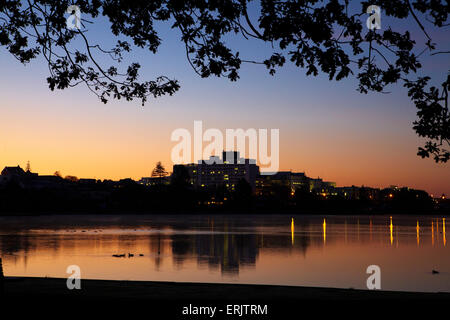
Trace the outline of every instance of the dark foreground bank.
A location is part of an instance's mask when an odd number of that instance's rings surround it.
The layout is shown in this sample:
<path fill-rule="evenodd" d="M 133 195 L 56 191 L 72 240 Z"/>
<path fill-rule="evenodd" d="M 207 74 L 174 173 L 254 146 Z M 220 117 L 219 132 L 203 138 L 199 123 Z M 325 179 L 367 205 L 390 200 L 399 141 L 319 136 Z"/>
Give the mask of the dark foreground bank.
<path fill-rule="evenodd" d="M 417 293 L 305 287 L 261 285 L 221 284 L 158 282 L 130 281 L 82 280 L 80 290 L 67 290 L 66 279 L 48 278 L 6 278 L 0 304 L 11 307 L 18 304 L 24 307 L 20 312 L 26 311 L 36 313 L 43 312 L 48 315 L 52 311 L 62 307 L 75 311 L 106 314 L 130 313 L 144 311 L 150 315 L 160 314 L 172 319 L 230 319 L 234 318 L 247 319 L 277 319 L 286 313 L 294 315 L 309 311 L 324 315 L 344 314 L 349 318 L 365 318 L 364 314 L 359 311 L 362 306 L 371 315 L 396 314 L 401 315 L 414 314 L 416 309 L 428 306 L 445 307 L 450 301 L 450 293 Z M 215 306 L 215 316 L 205 313 Z M 259 307 L 253 308 L 244 305 L 254 305 Z M 204 314 L 195 314 L 201 310 Z"/>

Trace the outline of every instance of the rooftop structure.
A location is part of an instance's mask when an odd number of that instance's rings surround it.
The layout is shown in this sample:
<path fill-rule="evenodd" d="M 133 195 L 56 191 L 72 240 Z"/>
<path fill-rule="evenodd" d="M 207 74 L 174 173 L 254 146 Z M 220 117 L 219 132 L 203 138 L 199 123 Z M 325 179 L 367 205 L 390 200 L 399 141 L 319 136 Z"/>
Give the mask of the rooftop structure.
<path fill-rule="evenodd" d="M 240 158 L 239 152 L 233 151 L 231 152 L 223 151 L 222 158 L 216 156 L 212 156 L 207 160 L 200 160 L 198 164 L 174 165 L 173 171 L 174 175 L 180 174 L 180 170 L 187 170 L 191 184 L 198 187 L 217 187 L 224 186 L 232 191 L 241 179 L 245 179 L 254 190 L 256 186 L 256 179 L 259 174 L 259 168 L 256 164 L 256 160 Z"/>

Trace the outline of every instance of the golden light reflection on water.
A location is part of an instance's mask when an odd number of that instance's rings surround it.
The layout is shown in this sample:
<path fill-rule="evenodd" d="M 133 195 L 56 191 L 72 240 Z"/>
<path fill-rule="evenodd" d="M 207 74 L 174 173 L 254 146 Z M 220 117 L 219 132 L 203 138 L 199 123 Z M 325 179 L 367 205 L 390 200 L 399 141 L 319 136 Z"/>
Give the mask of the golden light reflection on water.
<path fill-rule="evenodd" d="M 294 218 L 292 218 L 291 223 L 291 242 L 293 246 L 294 244 Z"/>
<path fill-rule="evenodd" d="M 431 224 L 431 233 L 432 245 L 434 248 L 434 222 L 432 219 Z"/>
<path fill-rule="evenodd" d="M 393 228 L 394 228 L 392 220 L 392 215 L 390 218 L 390 224 L 389 228 L 390 232 L 390 243 L 392 247 L 393 244 Z"/>
<path fill-rule="evenodd" d="M 417 220 L 416 230 L 417 246 L 421 245 L 420 244 L 420 230 L 419 221 Z"/>
<path fill-rule="evenodd" d="M 40 225 L 20 228 L 6 223 L 0 217 L 0 254 L 3 258 L 5 274 L 11 276 L 39 276 L 64 277 L 67 266 L 73 264 L 79 265 L 85 278 L 141 280 L 212 282 L 268 283 L 277 284 L 365 288 L 366 277 L 363 271 L 369 265 L 375 263 L 390 270 L 384 281 L 384 289 L 450 291 L 448 282 L 442 281 L 442 277 L 430 277 L 426 271 L 436 268 L 443 271 L 450 270 L 450 246 L 446 247 L 446 218 L 388 216 L 358 217 L 316 216 L 256 217 L 242 218 L 217 216 L 213 218 L 198 218 L 191 222 L 182 217 L 154 222 L 151 218 L 139 218 L 133 225 L 126 219 L 126 225 L 117 224 L 84 226 L 78 222 L 63 222 L 59 225 Z M 441 232 L 435 234 L 439 220 L 442 224 Z M 126 254 L 121 258 L 112 257 L 116 254 Z M 128 258 L 128 252 L 135 255 Z"/>
<path fill-rule="evenodd" d="M 445 247 L 446 245 L 446 235 L 445 226 L 446 228 L 445 223 L 446 225 L 445 221 L 445 218 L 443 218 L 443 223 L 442 221 L 443 225 L 443 243 Z"/>

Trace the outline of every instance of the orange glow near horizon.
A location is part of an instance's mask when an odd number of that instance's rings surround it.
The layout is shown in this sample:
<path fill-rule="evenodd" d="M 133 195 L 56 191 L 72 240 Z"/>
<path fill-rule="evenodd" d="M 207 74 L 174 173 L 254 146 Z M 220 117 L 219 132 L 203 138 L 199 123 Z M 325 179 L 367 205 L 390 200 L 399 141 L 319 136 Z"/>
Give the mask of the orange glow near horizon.
<path fill-rule="evenodd" d="M 323 224 L 323 242 L 325 246 L 326 243 L 326 220 L 324 217 Z"/>
<path fill-rule="evenodd" d="M 0 171 L 6 166 L 20 166 L 24 169 L 28 160 L 31 164 L 32 171 L 44 175 L 52 175 L 58 170 L 63 176 L 72 175 L 81 178 L 105 179 L 118 180 L 126 178 L 138 179 L 150 176 L 153 169 L 158 161 L 162 162 L 168 172 L 172 171 L 173 164 L 170 158 L 171 149 L 176 143 L 170 143 L 170 132 L 165 128 L 163 137 L 158 140 L 150 132 L 137 140 L 132 134 L 121 137 L 116 134 L 80 134 L 76 132 L 70 133 L 64 132 L 53 135 L 53 131 L 46 128 L 40 133 L 32 133 L 30 138 L 26 136 L 31 132 L 23 133 L 22 137 L 18 132 L 8 133 L 9 138 L 0 143 Z M 398 170 L 397 166 L 386 170 L 381 174 L 376 170 L 367 170 L 360 166 L 356 171 L 348 164 L 353 162 L 345 160 L 343 155 L 339 156 L 340 160 L 321 159 L 322 155 L 317 155 L 286 152 L 280 149 L 280 171 L 289 170 L 303 173 L 312 178 L 322 177 L 325 181 L 334 181 L 338 186 L 363 185 L 379 188 L 385 188 L 391 185 L 406 186 L 436 194 L 445 193 L 450 193 L 449 185 L 443 181 L 450 181 L 450 175 L 445 171 L 441 171 L 438 167 L 444 165 L 436 165 L 436 168 L 425 170 L 427 172 L 436 171 L 435 178 L 418 177 L 410 179 L 408 170 Z M 377 159 L 363 162 L 376 164 Z M 4 134 L 0 128 L 0 134 L 5 135 L 7 129 Z M 336 167 L 336 163 L 343 164 Z"/>
<path fill-rule="evenodd" d="M 150 175 L 157 161 L 161 161 L 168 171 L 172 171 L 171 150 L 177 143 L 171 141 L 171 134 L 176 129 L 185 128 L 193 135 L 194 120 L 203 121 L 203 132 L 210 128 L 217 128 L 224 134 L 226 129 L 279 129 L 280 136 L 279 155 L 279 171 L 304 172 L 310 177 L 336 182 L 338 186 L 367 186 L 382 188 L 394 185 L 423 190 L 435 195 L 450 194 L 450 164 L 437 164 L 431 159 L 422 159 L 416 155 L 418 147 L 425 143 L 412 129 L 412 122 L 417 119 L 415 106 L 405 94 L 401 86 L 392 87 L 392 95 L 362 95 L 355 90 L 353 81 L 328 81 L 327 77 L 305 77 L 296 66 L 288 66 L 274 78 L 262 67 L 251 71 L 243 66 L 240 82 L 231 82 L 226 79 L 203 79 L 197 75 L 186 61 L 185 49 L 177 37 L 166 37 L 158 56 L 141 56 L 141 51 L 134 51 L 142 64 L 141 80 L 168 73 L 180 81 L 181 90 L 171 97 L 150 98 L 143 108 L 140 101 L 111 100 L 105 105 L 83 86 L 62 90 L 50 91 L 45 80 L 48 75 L 47 62 L 41 57 L 25 67 L 6 51 L 0 53 L 0 69 L 4 76 L 0 78 L 1 95 L 0 106 L 0 170 L 7 166 L 25 166 L 30 160 L 33 171 L 42 175 L 52 175 L 56 171 L 81 178 L 110 179 L 115 180 L 130 178 L 137 180 Z M 447 63 L 444 57 L 434 56 L 422 61 L 424 67 L 435 69 L 439 61 L 439 73 Z M 93 39 L 105 40 L 109 37 L 102 28 L 94 32 Z"/>
<path fill-rule="evenodd" d="M 44 175 L 52 175 L 59 170 L 63 176 L 72 175 L 81 178 L 108 179 L 117 180 L 125 178 L 139 179 L 150 175 L 157 161 L 161 161 L 168 172 L 172 171 L 171 150 L 177 143 L 170 140 L 172 132 L 179 128 L 185 128 L 193 133 L 193 120 L 203 120 L 204 130 L 215 127 L 224 133 L 227 128 L 280 128 L 280 171 L 288 170 L 305 172 L 307 176 L 336 182 L 338 186 L 362 185 L 383 188 L 395 185 L 424 190 L 432 194 L 450 194 L 450 171 L 447 164 L 437 164 L 429 159 L 422 159 L 416 156 L 416 150 L 420 142 L 411 134 L 415 140 L 406 145 L 401 135 L 395 139 L 382 133 L 376 133 L 376 140 L 372 137 L 375 133 L 356 133 L 356 129 L 350 130 L 346 121 L 337 111 L 329 115 L 343 126 L 332 125 L 326 130 L 322 127 L 306 126 L 302 119 L 293 117 L 284 125 L 285 121 L 272 122 L 271 119 L 255 120 L 254 114 L 238 120 L 219 108 L 205 114 L 202 110 L 189 114 L 194 105 L 188 103 L 175 109 L 185 116 L 173 117 L 173 111 L 153 107 L 141 109 L 120 103 L 112 103 L 105 106 L 93 102 L 91 106 L 87 101 L 76 102 L 47 97 L 47 90 L 32 98 L 26 98 L 22 101 L 3 99 L 2 104 L 0 135 L 0 170 L 7 166 L 26 166 L 27 161 L 31 162 L 32 171 Z M 59 93 L 62 97 L 71 96 L 69 92 Z M 204 141 L 203 148 L 209 144 Z"/>

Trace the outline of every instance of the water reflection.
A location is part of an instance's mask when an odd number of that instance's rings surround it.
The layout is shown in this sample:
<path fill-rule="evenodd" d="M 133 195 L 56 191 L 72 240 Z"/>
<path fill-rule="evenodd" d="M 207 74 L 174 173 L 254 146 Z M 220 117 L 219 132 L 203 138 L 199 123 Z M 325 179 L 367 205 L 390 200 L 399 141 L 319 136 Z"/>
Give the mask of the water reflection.
<path fill-rule="evenodd" d="M 392 215 L 390 218 L 390 228 L 389 226 L 390 232 L 390 243 L 392 247 L 393 241 L 393 228 Z"/>
<path fill-rule="evenodd" d="M 292 218 L 291 223 L 291 240 L 293 246 L 294 244 L 294 230 L 295 232 L 294 227 L 294 218 Z"/>
<path fill-rule="evenodd" d="M 417 219 L 416 234 L 417 242 L 417 246 L 421 245 L 420 244 L 420 229 L 419 222 Z"/>
<path fill-rule="evenodd" d="M 445 218 L 413 217 L 390 217 L 286 216 L 174 216 L 96 217 L 54 217 L 39 220 L 38 218 L 16 219 L 0 218 L 0 254 L 3 258 L 5 273 L 9 275 L 50 276 L 64 276 L 66 265 L 75 264 L 81 265 L 85 275 L 91 278 L 220 282 L 229 280 L 241 282 L 354 287 L 364 287 L 365 273 L 359 272 L 371 264 L 388 265 L 393 264 L 392 276 L 407 278 L 405 269 L 424 273 L 415 277 L 417 285 L 421 276 L 426 277 L 429 266 L 442 264 L 450 269 L 450 256 L 446 245 Z M 359 273 L 362 280 L 354 284 L 340 283 L 348 271 L 347 281 Z M 116 258 L 112 255 L 133 253 L 135 257 Z M 442 219 L 442 232 L 439 232 L 439 219 Z M 421 251 L 425 248 L 434 248 L 438 251 Z M 430 289 L 425 284 L 423 290 Z M 396 244 L 394 248 L 394 229 Z"/>
<path fill-rule="evenodd" d="M 443 220 L 443 243 L 445 247 L 446 245 L 446 234 L 445 227 L 446 227 L 445 225 L 446 221 L 445 223 L 445 218 L 441 219 Z"/>
<path fill-rule="evenodd" d="M 432 245 L 434 248 L 434 222 L 432 219 L 431 224 L 431 231 Z"/>

